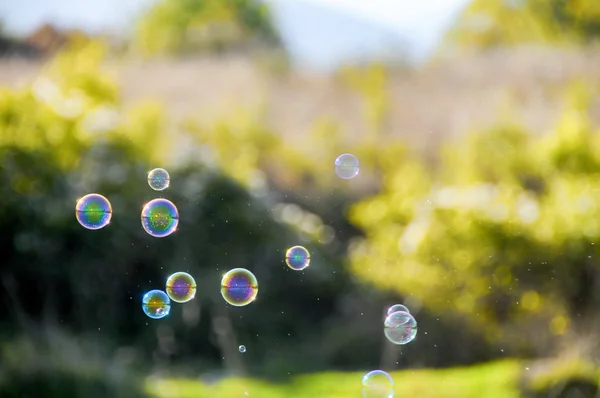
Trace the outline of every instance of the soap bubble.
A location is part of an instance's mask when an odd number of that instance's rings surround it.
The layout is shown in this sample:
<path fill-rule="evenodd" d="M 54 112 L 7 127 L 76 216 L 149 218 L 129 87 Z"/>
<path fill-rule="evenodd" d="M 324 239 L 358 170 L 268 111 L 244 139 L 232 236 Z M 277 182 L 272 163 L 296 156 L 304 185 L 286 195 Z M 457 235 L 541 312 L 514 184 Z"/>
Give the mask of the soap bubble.
<path fill-rule="evenodd" d="M 241 353 L 245 353 L 246 351 L 246 347 L 244 345 L 240 345 L 239 348 L 239 352 Z"/>
<path fill-rule="evenodd" d="M 341 154 L 335 161 L 335 171 L 338 176 L 343 179 L 351 179 L 357 176 L 359 172 L 359 161 L 354 155 L 350 154 Z"/>
<path fill-rule="evenodd" d="M 148 292 L 143 296 L 142 305 L 143 310 L 145 314 L 149 317 L 153 319 L 160 319 L 165 317 L 169 315 L 170 309 L 170 300 L 167 294 L 160 290 L 153 290 Z"/>
<path fill-rule="evenodd" d="M 155 237 L 165 237 L 173 233 L 177 229 L 179 218 L 179 214 L 177 208 L 173 203 L 166 199 L 155 199 L 149 202 L 143 207 L 141 215 L 142 226 L 147 233 Z"/>
<path fill-rule="evenodd" d="M 401 304 L 395 304 L 388 309 L 387 314 L 388 315 L 392 314 L 392 313 L 401 311 L 405 312 L 410 313 L 409 309 L 405 306 Z"/>
<path fill-rule="evenodd" d="M 385 319 L 384 326 L 384 332 L 388 340 L 393 343 L 399 345 L 404 345 L 409 343 L 415 339 L 417 332 L 417 323 L 414 317 L 409 312 L 399 311 L 391 314 Z"/>
<path fill-rule="evenodd" d="M 290 269 L 297 271 L 303 270 L 309 266 L 310 260 L 310 254 L 307 249 L 302 246 L 295 246 L 288 249 L 286 253 L 286 263 Z"/>
<path fill-rule="evenodd" d="M 226 302 L 234 306 L 245 306 L 255 300 L 258 292 L 258 283 L 256 278 L 252 272 L 242 268 L 237 268 L 229 271 L 223 276 L 221 283 L 221 294 Z"/>
<path fill-rule="evenodd" d="M 392 377 L 387 373 L 381 370 L 374 370 L 363 376 L 362 383 L 362 393 L 364 398 L 392 398 L 394 395 L 394 383 Z"/>
<path fill-rule="evenodd" d="M 78 200 L 76 207 L 76 216 L 77 220 L 85 229 L 96 230 L 103 228 L 110 222 L 112 215 L 112 208 L 110 202 L 104 196 L 97 194 L 88 194 Z"/>
<path fill-rule="evenodd" d="M 195 297 L 197 285 L 193 277 L 185 272 L 177 272 L 168 277 L 166 284 L 166 292 L 171 300 L 178 303 L 185 303 L 191 300 Z"/>
<path fill-rule="evenodd" d="M 148 183 L 151 188 L 157 191 L 162 191 L 168 188 L 170 184 L 170 178 L 169 174 L 165 169 L 159 168 L 155 168 L 148 173 Z"/>

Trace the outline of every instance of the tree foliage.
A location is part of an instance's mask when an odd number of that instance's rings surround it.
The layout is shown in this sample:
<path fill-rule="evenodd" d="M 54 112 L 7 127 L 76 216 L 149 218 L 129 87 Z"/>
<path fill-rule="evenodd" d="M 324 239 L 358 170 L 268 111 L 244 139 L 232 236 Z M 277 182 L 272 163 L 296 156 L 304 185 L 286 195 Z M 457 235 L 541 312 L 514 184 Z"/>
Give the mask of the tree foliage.
<path fill-rule="evenodd" d="M 203 51 L 216 51 L 242 47 L 251 44 L 261 44 L 269 46 L 279 46 L 280 40 L 272 22 L 269 10 L 265 4 L 255 0 L 161 0 L 141 18 L 138 24 L 134 42 L 137 48 L 148 54 L 182 54 Z"/>
<path fill-rule="evenodd" d="M 525 43 L 589 43 L 600 39 L 600 2 L 592 0 L 474 0 L 463 12 L 454 27 L 449 33 L 447 38 L 450 44 L 472 48 L 486 48 L 498 46 L 508 46 Z"/>
<path fill-rule="evenodd" d="M 355 245 L 352 255 L 352 267 L 357 274 L 383 288 L 391 289 L 420 301 L 427 307 L 440 313 L 452 313 L 464 318 L 494 339 L 514 333 L 512 343 L 530 343 L 531 332 L 541 344 L 546 340 L 542 336 L 563 336 L 587 330 L 600 302 L 597 282 L 600 271 L 598 242 L 600 238 L 599 208 L 600 139 L 592 130 L 587 109 L 589 96 L 582 85 L 574 85 L 569 103 L 552 134 L 541 137 L 511 125 L 501 125 L 484 134 L 474 134 L 466 142 L 449 147 L 442 153 L 443 163 L 434 172 L 416 160 L 408 160 L 385 169 L 383 192 L 354 206 L 351 212 L 351 220 L 366 232 L 366 239 Z"/>

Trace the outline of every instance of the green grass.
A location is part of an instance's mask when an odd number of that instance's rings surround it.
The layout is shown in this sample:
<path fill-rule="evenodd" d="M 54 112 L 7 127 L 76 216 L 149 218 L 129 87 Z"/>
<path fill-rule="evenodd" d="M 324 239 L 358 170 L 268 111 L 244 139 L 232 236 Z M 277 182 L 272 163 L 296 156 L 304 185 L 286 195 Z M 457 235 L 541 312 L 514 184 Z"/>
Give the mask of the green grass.
<path fill-rule="evenodd" d="M 228 379 L 209 386 L 195 380 L 175 379 L 153 380 L 148 383 L 149 393 L 158 398 L 243 398 L 247 397 L 267 398 L 361 398 L 361 380 L 364 373 L 348 373 L 332 372 L 299 376 L 286 384 L 273 384 L 251 379 Z M 396 398 L 409 397 L 434 398 L 515 398 L 519 397 L 518 382 L 523 366 L 517 361 L 510 360 L 490 363 L 470 367 L 439 370 L 410 370 L 391 373 L 395 383 Z"/>

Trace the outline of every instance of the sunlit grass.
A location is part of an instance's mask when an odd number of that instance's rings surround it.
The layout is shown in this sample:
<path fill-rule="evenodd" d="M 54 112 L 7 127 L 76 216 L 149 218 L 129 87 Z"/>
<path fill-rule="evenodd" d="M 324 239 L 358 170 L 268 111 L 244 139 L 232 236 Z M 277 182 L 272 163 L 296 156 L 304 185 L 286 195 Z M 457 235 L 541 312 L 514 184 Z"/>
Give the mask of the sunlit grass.
<path fill-rule="evenodd" d="M 160 398 L 201 398 L 205 397 L 232 398 L 256 397 L 265 398 L 360 398 L 362 373 L 340 373 L 332 372 L 295 377 L 290 383 L 278 385 L 250 379 L 230 379 L 208 386 L 199 381 L 178 379 L 162 380 L 154 380 L 148 383 L 148 390 L 154 396 Z M 391 373 L 395 383 L 396 397 L 443 398 L 457 397 L 466 398 L 506 398 L 519 397 L 518 382 L 522 367 L 518 361 L 501 361 L 472 367 L 437 370 L 410 370 Z"/>

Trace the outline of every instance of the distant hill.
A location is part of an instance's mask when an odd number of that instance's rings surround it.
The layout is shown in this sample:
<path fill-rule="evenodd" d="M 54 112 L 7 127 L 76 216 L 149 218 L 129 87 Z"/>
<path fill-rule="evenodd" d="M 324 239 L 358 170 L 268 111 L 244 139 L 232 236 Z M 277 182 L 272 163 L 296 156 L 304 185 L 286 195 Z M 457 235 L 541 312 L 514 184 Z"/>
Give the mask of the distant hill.
<path fill-rule="evenodd" d="M 279 30 L 283 40 L 296 60 L 313 60 L 315 66 L 324 68 L 334 66 L 342 61 L 351 62 L 375 58 L 393 60 L 404 57 L 407 46 L 405 39 L 395 32 L 369 20 L 329 7 L 302 0 L 292 1 L 272 1 L 268 1 L 272 9 L 276 25 Z"/>

